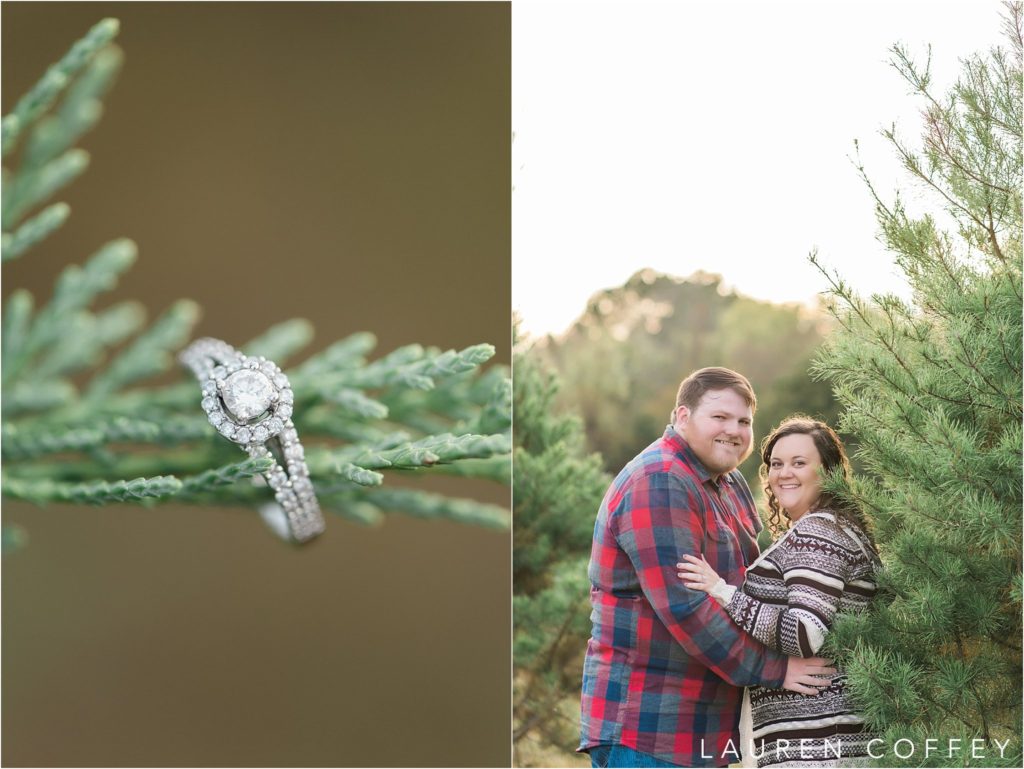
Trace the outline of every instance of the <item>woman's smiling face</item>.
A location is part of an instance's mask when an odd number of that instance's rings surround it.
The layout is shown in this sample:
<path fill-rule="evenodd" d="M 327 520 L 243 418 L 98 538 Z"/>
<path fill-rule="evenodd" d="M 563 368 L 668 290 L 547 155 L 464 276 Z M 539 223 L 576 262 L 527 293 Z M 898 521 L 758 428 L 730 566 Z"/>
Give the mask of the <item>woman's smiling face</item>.
<path fill-rule="evenodd" d="M 812 437 L 806 434 L 792 434 L 780 438 L 775 444 L 772 450 L 768 478 L 771 489 L 782 508 L 786 510 L 791 520 L 795 521 L 815 505 L 821 493 L 821 484 L 818 471 L 821 466 L 821 459 Z"/>

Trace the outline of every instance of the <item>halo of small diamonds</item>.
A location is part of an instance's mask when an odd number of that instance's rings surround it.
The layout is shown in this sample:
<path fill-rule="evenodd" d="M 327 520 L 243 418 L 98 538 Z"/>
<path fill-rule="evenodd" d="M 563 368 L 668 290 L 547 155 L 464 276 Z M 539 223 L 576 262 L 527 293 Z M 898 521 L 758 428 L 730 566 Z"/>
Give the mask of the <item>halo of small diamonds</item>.
<path fill-rule="evenodd" d="M 202 406 L 211 424 L 226 437 L 244 446 L 254 443 L 261 444 L 270 438 L 280 434 L 286 421 L 292 416 L 294 395 L 287 377 L 274 363 L 264 358 L 241 357 L 236 361 L 214 367 L 202 385 Z"/>

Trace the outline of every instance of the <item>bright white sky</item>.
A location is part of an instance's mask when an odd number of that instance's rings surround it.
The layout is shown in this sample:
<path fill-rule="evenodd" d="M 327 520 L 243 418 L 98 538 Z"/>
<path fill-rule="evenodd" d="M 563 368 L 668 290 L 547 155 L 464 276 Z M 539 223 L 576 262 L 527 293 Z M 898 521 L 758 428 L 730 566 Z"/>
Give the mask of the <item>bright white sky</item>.
<path fill-rule="evenodd" d="M 859 291 L 909 293 L 890 256 L 877 241 L 872 199 L 851 162 L 854 138 L 860 141 L 861 157 L 880 194 L 887 199 L 896 188 L 911 189 L 878 128 L 896 121 L 905 137 L 918 140 L 920 104 L 888 62 L 888 47 L 900 40 L 922 61 L 931 42 L 933 78 L 942 94 L 959 73 L 958 58 L 1004 43 L 1000 2 L 977 1 L 953 3 L 619 3 L 513 3 L 513 304 L 529 334 L 560 333 L 581 313 L 590 294 L 620 284 L 643 266 L 684 277 L 699 269 L 718 273 L 740 293 L 774 301 L 809 301 L 828 284 L 805 259 L 812 248 Z"/>

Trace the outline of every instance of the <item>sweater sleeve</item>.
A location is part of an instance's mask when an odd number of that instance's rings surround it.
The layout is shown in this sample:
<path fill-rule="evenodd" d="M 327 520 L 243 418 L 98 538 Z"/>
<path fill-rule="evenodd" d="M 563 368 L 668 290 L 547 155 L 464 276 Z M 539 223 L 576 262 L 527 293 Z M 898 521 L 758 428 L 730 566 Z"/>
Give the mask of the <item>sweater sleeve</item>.
<path fill-rule="evenodd" d="M 762 602 L 737 589 L 724 608 L 738 626 L 767 646 L 790 656 L 813 657 L 821 647 L 830 629 L 852 569 L 851 552 L 841 543 L 844 538 L 832 536 L 832 526 L 819 524 L 801 527 L 798 523 L 785 542 L 781 542 L 771 563 L 779 568 L 785 589 L 785 603 Z"/>
<path fill-rule="evenodd" d="M 737 589 L 735 586 L 730 585 L 720 576 L 717 582 L 708 592 L 722 607 L 727 607 Z"/>

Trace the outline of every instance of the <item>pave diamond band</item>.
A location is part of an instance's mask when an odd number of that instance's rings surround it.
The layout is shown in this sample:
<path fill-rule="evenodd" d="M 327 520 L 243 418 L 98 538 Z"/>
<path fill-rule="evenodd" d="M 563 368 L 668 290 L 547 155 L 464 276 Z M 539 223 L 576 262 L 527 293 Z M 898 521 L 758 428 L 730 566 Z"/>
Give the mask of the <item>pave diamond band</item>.
<path fill-rule="evenodd" d="M 291 419 L 294 397 L 288 379 L 277 365 L 263 357 L 248 357 L 221 340 L 202 337 L 180 353 L 179 360 L 195 374 L 202 386 L 202 407 L 212 425 L 225 437 L 235 442 L 253 458 L 271 458 L 275 463 L 262 475 L 274 493 L 278 504 L 263 505 L 261 514 L 273 530 L 283 538 L 302 543 L 324 532 L 324 522 L 304 458 L 304 452 Z"/>

